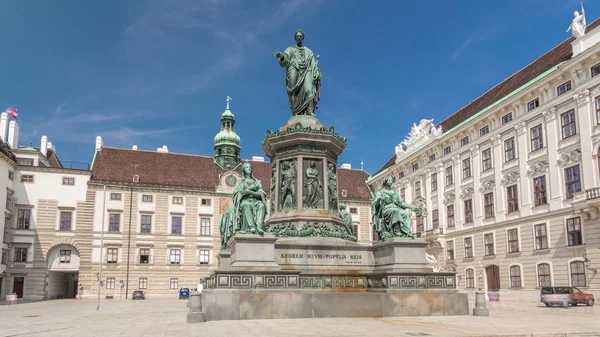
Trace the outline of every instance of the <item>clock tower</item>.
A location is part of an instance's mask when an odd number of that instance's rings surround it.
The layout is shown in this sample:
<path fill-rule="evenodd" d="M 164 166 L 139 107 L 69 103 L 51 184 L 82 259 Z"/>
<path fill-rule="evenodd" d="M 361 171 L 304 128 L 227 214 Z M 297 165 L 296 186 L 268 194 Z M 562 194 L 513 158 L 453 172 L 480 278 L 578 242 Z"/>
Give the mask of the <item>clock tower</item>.
<path fill-rule="evenodd" d="M 230 109 L 230 105 L 231 97 L 227 96 L 226 101 L 226 110 L 222 113 L 221 120 L 221 129 L 214 139 L 214 162 L 223 169 L 228 170 L 234 169 L 240 163 L 240 153 L 241 149 L 240 142 L 240 138 L 234 130 L 235 119 L 233 114 Z"/>

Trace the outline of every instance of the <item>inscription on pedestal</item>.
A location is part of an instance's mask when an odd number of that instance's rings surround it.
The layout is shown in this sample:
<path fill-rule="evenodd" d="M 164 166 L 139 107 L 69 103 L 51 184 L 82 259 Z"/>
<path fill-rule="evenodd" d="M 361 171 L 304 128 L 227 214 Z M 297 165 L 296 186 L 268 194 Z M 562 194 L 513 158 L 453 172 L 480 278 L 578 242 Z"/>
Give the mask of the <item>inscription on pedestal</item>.
<path fill-rule="evenodd" d="M 329 265 L 333 266 L 344 265 L 360 265 L 367 266 L 369 263 L 369 256 L 368 252 L 333 252 L 329 253 L 323 252 L 314 252 L 301 251 L 285 250 L 277 252 L 277 262 L 281 264 L 302 265 Z"/>

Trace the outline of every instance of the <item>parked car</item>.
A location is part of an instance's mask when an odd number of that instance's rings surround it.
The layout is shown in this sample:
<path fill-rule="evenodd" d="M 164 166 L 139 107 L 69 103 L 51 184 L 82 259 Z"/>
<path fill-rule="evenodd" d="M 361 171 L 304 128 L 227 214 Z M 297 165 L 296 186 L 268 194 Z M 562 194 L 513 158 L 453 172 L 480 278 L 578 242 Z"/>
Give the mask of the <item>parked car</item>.
<path fill-rule="evenodd" d="M 559 305 L 566 307 L 569 305 L 585 304 L 588 306 L 593 306 L 595 301 L 593 294 L 583 292 L 576 287 L 564 286 L 556 286 L 554 287 L 543 287 L 541 290 L 541 301 L 548 307 L 555 305 Z"/>
<path fill-rule="evenodd" d="M 180 288 L 179 293 L 179 299 L 185 298 L 189 298 L 190 290 L 189 288 Z"/>
<path fill-rule="evenodd" d="M 139 299 L 145 299 L 145 293 L 143 291 L 139 290 L 135 291 L 134 291 L 132 295 L 132 300 Z"/>

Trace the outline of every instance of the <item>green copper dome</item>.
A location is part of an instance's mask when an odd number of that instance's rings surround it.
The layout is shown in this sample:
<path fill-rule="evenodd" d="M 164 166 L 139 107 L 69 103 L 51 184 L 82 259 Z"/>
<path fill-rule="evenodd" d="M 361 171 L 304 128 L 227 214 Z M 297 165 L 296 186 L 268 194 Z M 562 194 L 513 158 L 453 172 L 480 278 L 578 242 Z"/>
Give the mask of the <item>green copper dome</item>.
<path fill-rule="evenodd" d="M 223 129 L 215 136 L 214 140 L 215 146 L 225 143 L 239 145 L 240 141 L 240 138 L 233 129 Z"/>
<path fill-rule="evenodd" d="M 221 116 L 221 129 L 214 138 L 214 148 L 215 152 L 214 157 L 215 162 L 224 169 L 233 169 L 240 162 L 240 153 L 241 149 L 240 142 L 240 138 L 234 130 L 235 121 L 234 116 L 229 107 L 229 103 L 232 98 L 228 96 L 226 109 Z"/>

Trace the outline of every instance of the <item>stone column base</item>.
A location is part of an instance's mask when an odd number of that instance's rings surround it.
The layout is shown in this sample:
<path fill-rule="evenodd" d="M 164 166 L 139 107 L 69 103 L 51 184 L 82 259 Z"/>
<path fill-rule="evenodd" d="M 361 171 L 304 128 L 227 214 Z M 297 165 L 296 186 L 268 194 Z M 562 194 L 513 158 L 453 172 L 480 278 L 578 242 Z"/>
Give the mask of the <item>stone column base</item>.
<path fill-rule="evenodd" d="M 228 241 L 228 245 L 231 249 L 230 264 L 228 270 L 233 271 L 238 270 L 250 271 L 255 270 L 280 270 L 281 268 L 275 260 L 275 242 L 278 238 L 269 233 L 262 234 L 264 235 L 248 234 L 236 234 Z"/>

